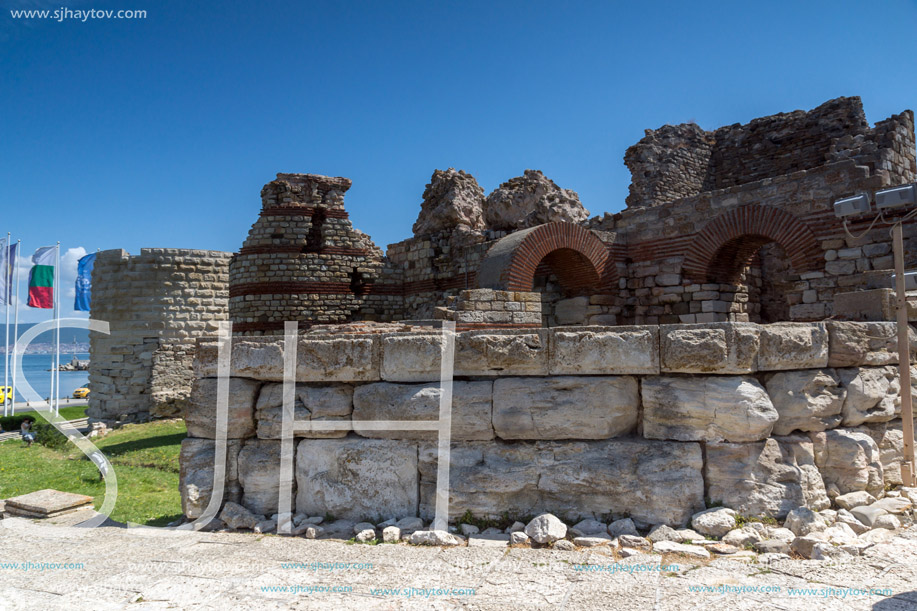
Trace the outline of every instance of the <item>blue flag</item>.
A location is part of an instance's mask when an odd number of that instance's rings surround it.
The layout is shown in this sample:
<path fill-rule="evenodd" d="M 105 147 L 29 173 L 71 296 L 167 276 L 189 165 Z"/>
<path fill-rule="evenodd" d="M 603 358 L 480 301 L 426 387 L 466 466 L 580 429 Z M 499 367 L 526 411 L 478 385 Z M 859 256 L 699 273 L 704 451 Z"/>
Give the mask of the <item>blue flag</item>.
<path fill-rule="evenodd" d="M 13 279 L 17 256 L 17 250 L 18 244 L 12 244 L 7 242 L 7 237 L 0 240 L 0 284 L 0 305 L 4 305 L 11 304 L 13 289 Z"/>
<path fill-rule="evenodd" d="M 91 301 L 91 280 L 96 254 L 94 253 L 83 257 L 78 262 L 78 272 L 75 287 L 75 301 L 74 310 L 79 311 L 90 311 Z"/>

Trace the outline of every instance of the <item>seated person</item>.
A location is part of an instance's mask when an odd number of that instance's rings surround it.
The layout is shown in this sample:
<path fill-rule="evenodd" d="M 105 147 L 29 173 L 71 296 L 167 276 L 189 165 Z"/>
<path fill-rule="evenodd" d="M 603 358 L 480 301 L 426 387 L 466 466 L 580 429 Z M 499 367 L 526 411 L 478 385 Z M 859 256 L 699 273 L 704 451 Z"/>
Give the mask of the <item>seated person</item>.
<path fill-rule="evenodd" d="M 22 421 L 21 426 L 21 435 L 28 448 L 34 442 L 35 438 L 35 434 L 32 429 L 33 419 L 27 418 Z"/>

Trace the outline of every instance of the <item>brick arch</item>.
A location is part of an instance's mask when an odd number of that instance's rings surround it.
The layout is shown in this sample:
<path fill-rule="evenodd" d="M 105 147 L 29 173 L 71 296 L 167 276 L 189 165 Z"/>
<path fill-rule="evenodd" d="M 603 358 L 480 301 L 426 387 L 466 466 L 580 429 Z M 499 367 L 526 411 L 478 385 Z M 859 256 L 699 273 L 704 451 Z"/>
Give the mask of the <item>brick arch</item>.
<path fill-rule="evenodd" d="M 592 290 L 596 293 L 608 292 L 617 288 L 618 276 L 614 263 L 606 245 L 591 232 L 576 224 L 561 222 L 553 222 L 511 233 L 500 240 L 488 250 L 477 275 L 477 287 L 516 291 L 532 291 L 535 274 L 541 264 L 545 264 L 552 269 L 562 286 L 568 290 Z"/>
<path fill-rule="evenodd" d="M 772 206 L 752 204 L 733 209 L 723 213 L 707 224 L 695 237 L 685 256 L 682 275 L 696 283 L 711 281 L 731 281 L 744 264 L 766 243 L 776 242 L 784 249 L 792 267 L 798 273 L 820 269 L 823 254 L 814 234 L 804 222 L 788 212 Z"/>

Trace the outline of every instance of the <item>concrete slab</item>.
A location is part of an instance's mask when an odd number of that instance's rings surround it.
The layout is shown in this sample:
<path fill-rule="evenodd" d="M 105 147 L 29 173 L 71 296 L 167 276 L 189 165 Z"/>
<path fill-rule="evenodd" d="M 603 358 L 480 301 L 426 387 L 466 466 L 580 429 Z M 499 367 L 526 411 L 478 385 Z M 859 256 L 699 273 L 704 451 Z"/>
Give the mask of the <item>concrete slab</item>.
<path fill-rule="evenodd" d="M 5 500 L 5 513 L 16 516 L 35 518 L 47 518 L 82 509 L 92 505 L 94 497 L 49 489 L 45 489 Z"/>

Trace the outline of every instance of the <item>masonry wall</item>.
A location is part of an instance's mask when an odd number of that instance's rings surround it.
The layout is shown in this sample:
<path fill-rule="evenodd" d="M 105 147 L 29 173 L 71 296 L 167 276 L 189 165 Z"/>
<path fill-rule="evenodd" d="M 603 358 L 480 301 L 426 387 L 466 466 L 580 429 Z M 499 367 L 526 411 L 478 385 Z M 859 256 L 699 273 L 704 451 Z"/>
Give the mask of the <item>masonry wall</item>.
<path fill-rule="evenodd" d="M 640 525 L 683 524 L 709 500 L 751 516 L 783 517 L 796 506 L 825 509 L 836 496 L 863 489 L 880 498 L 887 485 L 900 484 L 901 441 L 894 324 L 829 322 L 762 325 L 746 323 L 479 331 L 460 333 L 456 339 L 452 413 L 450 514 L 454 519 L 468 511 L 479 517 L 526 516 L 548 511 L 568 519 L 630 516 Z M 417 331 L 390 333 L 304 335 L 297 344 L 295 512 L 359 520 L 372 517 L 432 517 L 436 472 L 436 433 L 420 431 L 376 431 L 360 426 L 365 420 L 435 420 L 439 413 L 441 334 Z M 236 338 L 231 353 L 228 500 L 238 501 L 259 515 L 277 513 L 283 369 L 281 342 L 268 338 Z M 196 519 L 208 502 L 212 486 L 217 352 L 214 343 L 199 344 L 194 395 L 185 414 L 189 435 L 182 447 L 182 493 L 184 514 Z M 346 424 L 352 431 L 315 431 L 309 423 L 331 420 Z"/>
<path fill-rule="evenodd" d="M 132 256 L 122 249 L 102 251 L 98 254 L 93 272 L 93 297 L 91 318 L 109 322 L 111 335 L 90 332 L 90 361 L 89 378 L 91 386 L 88 415 L 94 419 L 121 422 L 134 422 L 179 414 L 190 395 L 195 342 L 198 338 L 216 335 L 217 321 L 227 320 L 228 274 L 229 252 L 171 249 L 142 249 L 139 255 Z"/>

